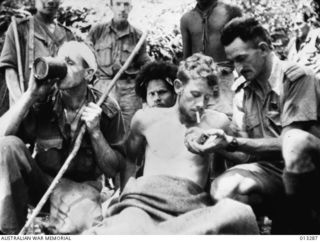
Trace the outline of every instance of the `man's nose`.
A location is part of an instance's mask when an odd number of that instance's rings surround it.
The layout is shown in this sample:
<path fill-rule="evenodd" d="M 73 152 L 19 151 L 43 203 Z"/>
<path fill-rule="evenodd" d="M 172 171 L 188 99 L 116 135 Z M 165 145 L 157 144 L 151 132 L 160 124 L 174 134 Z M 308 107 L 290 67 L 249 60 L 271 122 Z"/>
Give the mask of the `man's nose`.
<path fill-rule="evenodd" d="M 198 111 L 202 111 L 205 107 L 205 98 L 203 97 L 201 97 L 197 99 L 196 108 Z"/>
<path fill-rule="evenodd" d="M 242 68 L 243 70 L 243 65 L 239 63 L 235 62 L 234 65 L 236 70 L 238 74 L 241 74 Z"/>
<path fill-rule="evenodd" d="M 156 101 L 160 101 L 160 95 L 157 93 L 155 93 L 154 96 L 154 100 Z"/>
<path fill-rule="evenodd" d="M 123 11 L 125 10 L 125 5 L 124 4 L 120 4 L 120 10 Z"/>

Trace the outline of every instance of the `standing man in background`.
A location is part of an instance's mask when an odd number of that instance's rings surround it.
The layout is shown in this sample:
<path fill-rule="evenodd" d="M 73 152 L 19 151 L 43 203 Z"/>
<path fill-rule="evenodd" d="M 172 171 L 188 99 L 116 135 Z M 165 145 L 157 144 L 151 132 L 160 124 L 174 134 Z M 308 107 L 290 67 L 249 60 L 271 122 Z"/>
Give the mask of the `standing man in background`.
<path fill-rule="evenodd" d="M 66 41 L 73 40 L 74 36 L 70 30 L 56 22 L 55 16 L 60 5 L 60 0 L 35 0 L 37 12 L 34 16 L 23 19 L 17 23 L 17 28 L 21 53 L 22 67 L 24 83 L 24 87 L 25 91 L 27 88 L 30 72 L 33 62 L 38 57 L 55 56 L 60 46 Z M 12 22 L 6 34 L 6 37 L 0 59 L 0 70 L 5 72 L 5 78 L 7 86 L 9 90 L 10 98 L 10 105 L 16 102 L 21 96 L 24 91 L 21 88 L 19 83 L 18 62 L 17 57 L 16 42 L 14 36 L 14 28 Z"/>
<path fill-rule="evenodd" d="M 320 29 L 312 27 L 310 22 L 311 18 L 311 13 L 305 11 L 297 13 L 294 19 L 294 26 L 295 36 L 290 41 L 287 48 L 288 57 L 287 57 L 289 61 L 293 61 L 298 63 L 309 67 L 315 72 L 318 79 L 320 76 Z"/>
<path fill-rule="evenodd" d="M 184 59 L 192 55 L 193 53 L 200 52 L 213 58 L 216 63 L 226 62 L 226 55 L 223 47 L 220 42 L 221 30 L 225 24 L 235 17 L 238 17 L 242 15 L 240 8 L 215 0 L 197 0 L 197 4 L 194 9 L 184 14 L 181 19 L 180 25 L 183 41 L 183 51 Z"/>
<path fill-rule="evenodd" d="M 227 62 L 225 51 L 220 41 L 221 30 L 225 24 L 235 17 L 242 16 L 241 9 L 235 6 L 227 4 L 221 1 L 215 0 L 197 0 L 197 4 L 194 9 L 184 14 L 180 21 L 180 25 L 183 43 L 183 53 L 184 59 L 197 52 L 201 52 L 206 55 L 212 57 L 224 74 L 220 78 L 219 89 L 214 98 L 209 104 L 209 108 L 223 112 L 230 116 L 232 113 L 232 104 L 233 94 L 231 90 L 231 87 L 234 80 L 234 76 L 232 73 L 233 67 L 228 60 Z"/>
<path fill-rule="evenodd" d="M 93 85 L 100 90 L 105 90 L 108 86 L 113 77 L 114 77 L 131 54 L 141 35 L 141 31 L 132 26 L 128 21 L 129 14 L 132 9 L 132 0 L 110 0 L 110 6 L 113 13 L 113 17 L 111 21 L 107 23 L 98 24 L 92 28 L 88 35 L 87 40 L 93 47 L 96 53 L 98 64 L 98 78 Z M 146 52 L 146 46 L 143 45 L 130 66 L 121 77 L 116 84 L 113 94 L 116 99 L 119 103 L 123 115 L 126 131 L 129 128 L 131 119 L 135 112 L 142 107 L 142 102 L 140 98 L 135 95 L 135 78 L 141 66 L 150 60 Z"/>

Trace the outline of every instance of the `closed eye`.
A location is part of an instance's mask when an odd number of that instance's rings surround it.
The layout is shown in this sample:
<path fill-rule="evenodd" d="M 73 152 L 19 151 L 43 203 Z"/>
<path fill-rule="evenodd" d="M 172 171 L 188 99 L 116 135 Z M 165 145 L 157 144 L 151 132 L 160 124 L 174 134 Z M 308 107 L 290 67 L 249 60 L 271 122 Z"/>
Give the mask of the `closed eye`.
<path fill-rule="evenodd" d="M 75 63 L 71 58 L 67 57 L 66 56 L 65 60 L 68 65 L 74 65 Z"/>
<path fill-rule="evenodd" d="M 246 58 L 246 56 L 242 55 L 241 56 L 237 56 L 234 61 L 240 63 L 238 62 L 243 62 Z"/>
<path fill-rule="evenodd" d="M 192 91 L 191 93 L 193 97 L 197 98 L 201 96 L 201 93 L 200 92 Z"/>

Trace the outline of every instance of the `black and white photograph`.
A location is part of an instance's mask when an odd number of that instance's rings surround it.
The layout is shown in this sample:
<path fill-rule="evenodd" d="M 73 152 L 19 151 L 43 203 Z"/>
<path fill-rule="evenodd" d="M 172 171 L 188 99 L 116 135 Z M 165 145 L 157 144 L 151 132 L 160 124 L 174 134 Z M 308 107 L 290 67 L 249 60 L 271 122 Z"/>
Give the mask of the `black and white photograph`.
<path fill-rule="evenodd" d="M 122 239 L 122 235 L 135 235 L 134 240 L 141 241 L 160 240 L 176 241 L 180 234 L 182 241 L 214 239 L 246 241 L 265 239 L 272 240 L 317 241 L 320 233 L 320 0 L 0 0 L 0 240 L 80 241 L 95 240 Z"/>

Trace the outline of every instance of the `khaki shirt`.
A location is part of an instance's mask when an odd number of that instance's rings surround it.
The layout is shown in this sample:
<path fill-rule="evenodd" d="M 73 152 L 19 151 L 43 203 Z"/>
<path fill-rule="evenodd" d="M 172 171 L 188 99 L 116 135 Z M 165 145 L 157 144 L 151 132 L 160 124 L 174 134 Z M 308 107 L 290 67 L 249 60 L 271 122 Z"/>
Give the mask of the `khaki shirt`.
<path fill-rule="evenodd" d="M 35 105 L 31 108 L 29 113 L 23 122 L 19 129 L 18 136 L 25 142 L 33 144 L 35 148 L 34 152 L 36 161 L 40 168 L 48 175 L 55 176 L 58 172 L 68 156 L 73 146 L 75 137 L 72 139 L 70 125 L 67 121 L 61 100 L 60 93 L 56 91 L 57 92 L 50 96 L 46 102 Z M 68 178 L 74 181 L 81 182 L 89 180 L 94 180 L 102 174 L 102 170 L 98 167 L 95 153 L 88 133 L 85 133 L 79 151 L 66 172 L 64 177 Z M 100 123 L 101 132 L 111 148 L 119 152 L 124 156 L 124 150 L 120 143 L 124 137 L 124 125 L 120 109 L 116 101 L 109 97 L 104 102 L 101 107 L 102 111 Z M 87 96 L 86 103 L 92 102 L 96 103 L 101 96 L 101 92 L 89 87 Z M 79 121 L 77 130 L 79 131 L 81 124 Z"/>
<path fill-rule="evenodd" d="M 87 37 L 87 41 L 94 49 L 96 53 L 98 65 L 97 77 L 101 79 L 112 79 L 116 74 L 128 58 L 132 52 L 142 34 L 139 30 L 130 25 L 125 32 L 120 34 L 112 25 L 112 20 L 111 22 L 100 24 L 98 24 L 91 29 Z M 150 60 L 150 59 L 146 52 L 146 43 L 140 49 L 133 61 L 125 73 L 126 74 L 134 78 L 139 71 L 140 67 Z"/>
<path fill-rule="evenodd" d="M 318 120 L 318 106 L 319 84 L 316 80 L 314 74 L 309 70 L 301 67 L 296 64 L 285 61 L 280 61 L 275 55 L 273 58 L 273 65 L 271 75 L 268 81 L 268 88 L 265 97 L 259 89 L 260 88 L 256 82 L 249 83 L 244 81 L 237 88 L 234 101 L 233 122 L 233 127 L 234 131 L 242 136 L 246 136 L 250 138 L 256 138 L 277 137 L 281 134 L 282 128 L 295 122 Z"/>
<path fill-rule="evenodd" d="M 53 33 L 51 33 L 43 23 L 35 16 L 21 20 L 17 22 L 17 27 L 21 52 L 22 65 L 24 77 L 24 86 L 27 88 L 31 68 L 34 60 L 38 57 L 55 56 L 59 48 L 65 41 L 69 41 L 75 38 L 72 32 L 64 26 L 57 24 Z M 0 69 L 13 68 L 18 72 L 17 56 L 13 28 L 12 23 L 6 32 L 6 36 L 0 59 Z M 31 34 L 33 31 L 34 35 Z"/>

